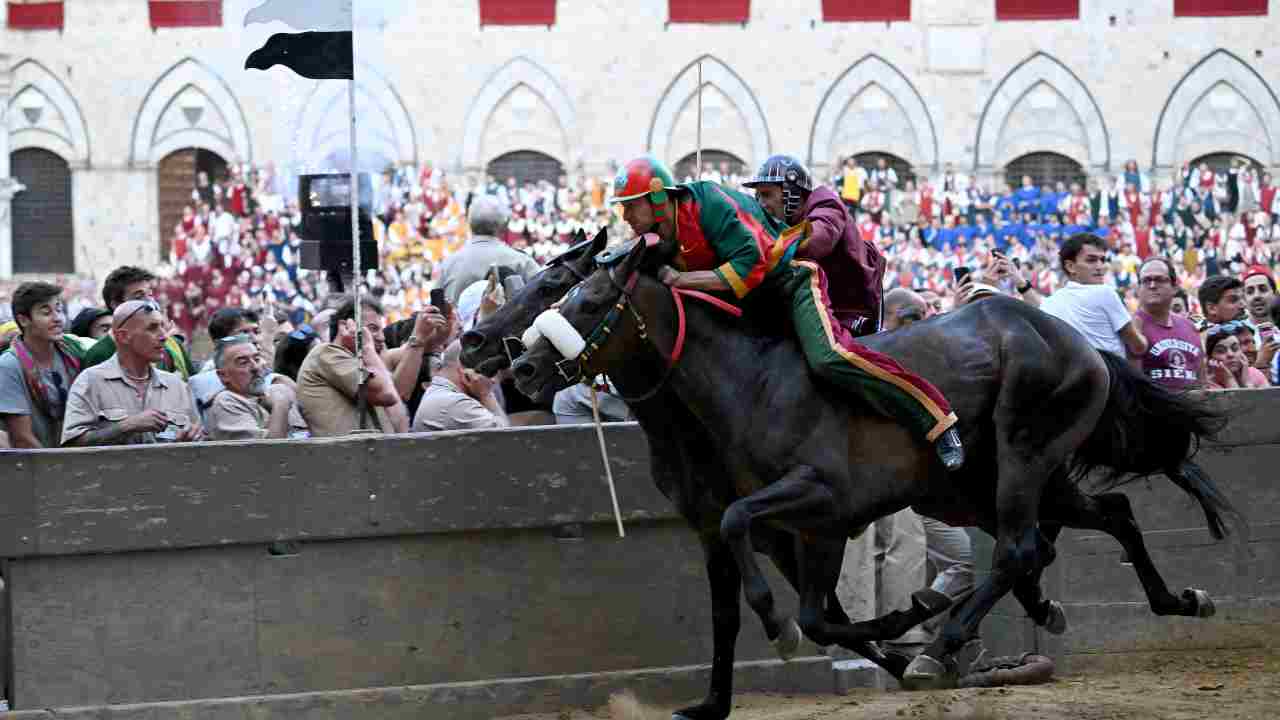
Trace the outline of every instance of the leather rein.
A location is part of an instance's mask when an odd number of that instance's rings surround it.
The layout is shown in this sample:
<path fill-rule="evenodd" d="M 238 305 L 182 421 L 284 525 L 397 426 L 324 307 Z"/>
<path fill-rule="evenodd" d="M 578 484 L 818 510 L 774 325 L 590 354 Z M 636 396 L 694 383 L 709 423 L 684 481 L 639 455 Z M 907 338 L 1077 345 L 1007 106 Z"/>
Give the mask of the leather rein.
<path fill-rule="evenodd" d="M 676 338 L 669 354 L 661 349 L 648 334 L 646 321 L 635 307 L 632 295 L 640 277 L 639 269 L 633 269 L 623 285 L 616 283 L 611 267 L 607 273 L 611 283 L 620 293 L 618 300 L 605 317 L 586 338 L 586 346 L 578 356 L 571 360 L 566 358 L 556 363 L 557 371 L 571 382 L 580 382 L 586 374 L 585 368 L 590 358 L 610 336 L 624 311 L 629 311 L 636 323 L 639 336 L 664 360 L 665 368 L 662 376 L 650 390 L 638 396 L 617 395 L 625 402 L 642 402 L 653 398 L 666 384 L 683 354 L 686 335 L 686 317 L 683 298 L 687 297 L 705 302 L 735 317 L 742 317 L 742 309 L 702 291 L 670 287 L 676 310 L 677 322 Z M 573 376 L 566 368 L 571 364 L 576 365 Z"/>

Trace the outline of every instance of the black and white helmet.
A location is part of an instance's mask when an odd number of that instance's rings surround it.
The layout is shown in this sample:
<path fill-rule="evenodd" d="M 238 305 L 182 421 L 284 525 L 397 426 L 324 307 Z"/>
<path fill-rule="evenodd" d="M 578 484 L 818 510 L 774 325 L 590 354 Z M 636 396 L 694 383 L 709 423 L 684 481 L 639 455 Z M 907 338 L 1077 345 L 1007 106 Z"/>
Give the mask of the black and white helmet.
<path fill-rule="evenodd" d="M 787 155 L 774 155 L 766 160 L 752 179 L 744 183 L 744 186 L 753 188 L 763 184 L 778 184 L 782 186 L 784 221 L 793 224 L 799 220 L 797 216 L 813 186 L 810 174 L 803 164 L 795 158 Z"/>

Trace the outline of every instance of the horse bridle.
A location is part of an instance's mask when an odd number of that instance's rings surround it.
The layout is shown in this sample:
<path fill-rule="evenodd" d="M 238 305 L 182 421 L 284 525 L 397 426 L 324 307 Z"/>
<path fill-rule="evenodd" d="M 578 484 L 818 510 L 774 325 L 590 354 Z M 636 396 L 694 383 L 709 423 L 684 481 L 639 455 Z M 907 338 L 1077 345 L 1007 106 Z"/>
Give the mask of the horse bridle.
<path fill-rule="evenodd" d="M 656 396 L 667 383 L 683 353 L 685 338 L 685 312 L 682 298 L 686 296 L 702 300 L 737 317 L 741 316 L 742 310 L 724 301 L 702 292 L 672 287 L 671 291 L 677 314 L 677 336 L 670 354 L 660 349 L 647 332 L 647 326 L 641 313 L 635 308 L 632 296 L 640 276 L 639 263 L 636 263 L 623 285 L 618 283 L 611 267 L 607 268 L 609 281 L 619 292 L 618 300 L 605 316 L 585 339 L 585 348 L 574 358 L 563 358 L 555 363 L 556 371 L 569 383 L 574 384 L 581 382 L 587 374 L 586 367 L 591 357 L 612 334 L 615 326 L 625 311 L 629 312 L 636 322 L 638 335 L 664 361 L 665 369 L 662 376 L 653 387 L 641 395 L 629 396 L 618 393 L 618 397 L 625 402 L 643 402 Z M 635 251 L 643 252 L 646 246 L 642 245 Z M 567 369 L 571 363 L 573 367 L 572 375 Z"/>
<path fill-rule="evenodd" d="M 508 367 L 513 366 L 518 358 L 528 350 L 519 336 L 508 336 L 501 338 L 502 347 L 508 358 Z M 563 262 L 558 265 L 568 270 L 577 280 L 580 283 L 586 280 L 586 276 L 578 271 L 570 262 Z"/>

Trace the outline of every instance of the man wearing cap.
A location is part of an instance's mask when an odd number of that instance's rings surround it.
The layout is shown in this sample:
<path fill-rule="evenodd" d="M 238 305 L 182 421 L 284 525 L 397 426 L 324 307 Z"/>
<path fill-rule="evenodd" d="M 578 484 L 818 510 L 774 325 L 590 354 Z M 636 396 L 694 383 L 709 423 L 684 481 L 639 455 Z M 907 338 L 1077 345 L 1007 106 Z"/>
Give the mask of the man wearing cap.
<path fill-rule="evenodd" d="M 718 292 L 731 292 L 741 301 L 763 284 L 790 304 L 796 333 L 812 371 L 863 400 L 884 415 L 898 419 L 935 446 L 947 469 L 960 468 L 964 457 L 959 435 L 953 427 L 957 419 L 940 392 L 891 358 L 859 345 L 835 316 L 828 296 L 826 276 L 815 262 L 795 259 L 796 252 L 808 239 L 814 223 L 803 223 L 783 231 L 751 197 L 709 182 L 694 182 L 676 186 L 668 169 L 654 157 L 646 155 L 627 163 L 615 177 L 613 202 L 623 204 L 623 218 L 637 234 L 655 233 L 666 247 L 674 246 L 673 266 L 663 266 L 658 278 L 671 287 Z"/>
<path fill-rule="evenodd" d="M 1268 268 L 1256 264 L 1247 269 L 1242 278 L 1244 299 L 1248 323 L 1255 333 L 1258 345 L 1257 360 L 1253 366 L 1266 372 L 1270 370 L 1272 361 L 1280 350 L 1280 335 L 1269 317 L 1272 300 L 1276 297 L 1274 280 Z"/>

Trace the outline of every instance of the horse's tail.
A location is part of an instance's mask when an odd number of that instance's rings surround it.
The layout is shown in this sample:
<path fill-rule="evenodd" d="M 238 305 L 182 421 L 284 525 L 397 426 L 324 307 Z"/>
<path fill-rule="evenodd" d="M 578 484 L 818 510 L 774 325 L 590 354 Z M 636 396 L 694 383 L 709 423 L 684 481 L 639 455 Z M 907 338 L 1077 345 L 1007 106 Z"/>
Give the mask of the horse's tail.
<path fill-rule="evenodd" d="M 1094 430 L 1078 450 L 1071 467 L 1074 477 L 1082 479 L 1096 471 L 1101 471 L 1096 483 L 1105 490 L 1162 472 L 1200 504 L 1214 539 L 1222 539 L 1227 531 L 1223 514 L 1240 517 L 1208 475 L 1192 460 L 1201 440 L 1214 438 L 1226 424 L 1226 418 L 1201 396 L 1173 393 L 1152 382 L 1120 356 L 1101 351 L 1110 376 L 1110 389 L 1105 409 Z"/>

